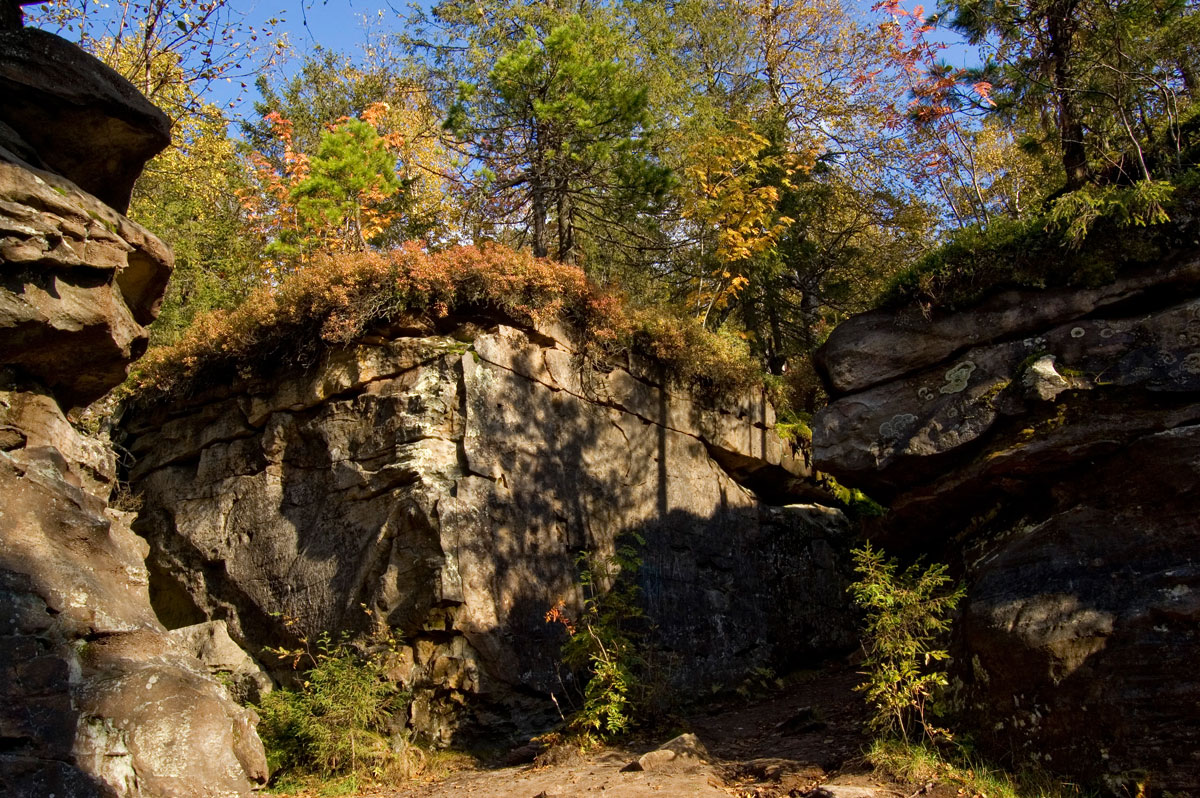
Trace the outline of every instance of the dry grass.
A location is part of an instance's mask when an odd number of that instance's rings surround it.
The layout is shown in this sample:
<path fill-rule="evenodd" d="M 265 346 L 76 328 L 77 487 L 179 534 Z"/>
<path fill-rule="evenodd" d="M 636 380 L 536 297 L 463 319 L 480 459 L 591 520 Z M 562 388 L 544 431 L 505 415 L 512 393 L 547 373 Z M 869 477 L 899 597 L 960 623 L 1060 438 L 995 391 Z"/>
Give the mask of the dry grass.
<path fill-rule="evenodd" d="M 393 251 L 318 257 L 276 284 L 258 289 L 235 311 L 215 311 L 200 317 L 175 344 L 151 350 L 136 366 L 122 392 L 142 404 L 151 404 L 190 392 L 199 384 L 226 381 L 233 375 L 248 377 L 278 366 L 313 363 L 324 348 L 348 345 L 376 326 L 398 322 L 434 324 L 453 315 L 501 316 L 520 326 L 561 319 L 582 332 L 595 356 L 610 357 L 632 350 L 659 362 L 676 382 L 722 394 L 760 383 L 763 375 L 742 341 L 708 332 L 693 320 L 631 309 L 621 298 L 591 286 L 580 269 L 498 246 L 460 247 L 434 254 L 411 244 Z"/>

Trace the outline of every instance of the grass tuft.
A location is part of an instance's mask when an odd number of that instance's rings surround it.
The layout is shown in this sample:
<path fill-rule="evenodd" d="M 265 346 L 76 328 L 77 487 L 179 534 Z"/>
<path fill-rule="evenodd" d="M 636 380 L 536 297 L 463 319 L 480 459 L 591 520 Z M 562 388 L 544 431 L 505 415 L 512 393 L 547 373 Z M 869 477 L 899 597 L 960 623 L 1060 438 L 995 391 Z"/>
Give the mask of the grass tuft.
<path fill-rule="evenodd" d="M 919 784 L 938 782 L 953 785 L 964 798 L 1077 798 L 1088 795 L 1079 786 L 1055 777 L 1041 770 L 1029 768 L 1013 774 L 995 767 L 957 747 L 942 750 L 918 743 L 908 743 L 895 739 L 875 740 L 866 755 L 867 761 L 880 773 L 898 781 Z"/>

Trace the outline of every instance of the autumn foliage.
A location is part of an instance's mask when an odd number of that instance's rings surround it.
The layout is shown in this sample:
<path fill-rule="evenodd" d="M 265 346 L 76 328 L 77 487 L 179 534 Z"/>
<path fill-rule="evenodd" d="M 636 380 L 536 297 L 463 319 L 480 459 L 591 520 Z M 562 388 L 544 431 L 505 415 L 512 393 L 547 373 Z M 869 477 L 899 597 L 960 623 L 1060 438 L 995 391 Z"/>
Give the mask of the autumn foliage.
<path fill-rule="evenodd" d="M 1148 226 L 1164 222 L 1173 185 L 1195 167 L 1200 146 L 1198 4 L 946 0 L 921 6 L 918 0 L 764 0 L 554 4 L 487 0 L 414 4 L 404 18 L 378 17 L 396 36 L 368 36 L 359 55 L 316 48 L 287 76 L 258 69 L 254 32 L 236 20 L 231 0 L 116 1 L 85 15 L 76 0 L 54 0 L 30 15 L 79 39 L 176 117 L 176 148 L 155 159 L 137 185 L 131 215 L 176 249 L 176 269 L 151 344 L 172 344 L 207 309 L 225 309 L 145 370 L 150 383 L 185 383 L 198 364 L 251 364 L 258 350 L 303 359 L 322 345 L 342 345 L 373 324 L 406 313 L 436 319 L 474 302 L 523 320 L 536 310 L 586 321 L 600 345 L 645 350 L 691 380 L 693 361 L 710 363 L 709 382 L 721 383 L 748 348 L 777 381 L 798 385 L 813 351 L 840 320 L 871 307 L 894 279 L 890 298 L 915 293 L 926 304 L 978 294 L 984 285 L 1049 283 L 1064 259 L 1056 251 L 1021 268 L 976 254 L 963 242 L 1015 236 L 1024 242 L 1062 227 L 1072 248 L 1108 215 Z M 589 303 L 615 303 L 584 284 L 580 272 L 495 249 L 435 251 L 466 242 L 494 242 L 580 266 L 597 285 L 617 287 L 649 310 L 596 315 Z M 208 85 L 259 73 L 253 117 L 240 120 L 241 139 L 230 138 L 226 103 L 207 95 Z M 812 412 L 821 393 L 805 388 L 791 397 Z M 280 52 L 265 29 L 262 56 Z M 948 252 L 917 261 L 949 240 Z M 248 309 L 232 311 L 257 287 Z"/>
<path fill-rule="evenodd" d="M 310 156 L 294 147 L 294 123 L 275 112 L 267 114 L 265 120 L 275 132 L 282 154 L 282 164 L 275 164 L 260 153 L 252 153 L 248 159 L 255 187 L 242 193 L 241 199 L 250 228 L 261 240 L 274 277 L 322 252 L 362 252 L 405 216 L 404 204 L 394 201 L 404 188 L 395 171 L 404 139 L 396 132 L 379 132 L 389 107 L 377 102 L 364 111 L 361 118 L 342 118 L 323 133 L 318 151 Z"/>
<path fill-rule="evenodd" d="M 502 320 L 531 327 L 554 320 L 563 321 L 582 332 L 591 356 L 610 358 L 632 350 L 663 365 L 670 377 L 685 385 L 722 393 L 752 385 L 761 379 L 758 368 L 741 343 L 706 331 L 694 320 L 630 308 L 620 297 L 593 287 L 581 269 L 496 245 L 459 247 L 433 254 L 412 243 L 386 252 L 321 254 L 274 286 L 263 286 L 234 311 L 214 311 L 199 317 L 175 345 L 153 349 L 139 364 L 125 387 L 138 401 L 151 402 L 184 394 L 220 375 L 248 377 L 279 365 L 312 363 L 325 348 L 347 346 L 376 326 L 395 323 L 432 330 L 454 326 L 455 315 Z"/>

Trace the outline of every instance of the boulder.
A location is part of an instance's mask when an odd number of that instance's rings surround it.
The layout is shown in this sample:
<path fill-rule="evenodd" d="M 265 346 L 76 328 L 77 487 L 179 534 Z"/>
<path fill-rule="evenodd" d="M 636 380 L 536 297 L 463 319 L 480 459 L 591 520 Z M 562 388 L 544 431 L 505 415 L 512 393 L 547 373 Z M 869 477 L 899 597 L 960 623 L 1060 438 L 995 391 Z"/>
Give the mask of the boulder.
<path fill-rule="evenodd" d="M 26 444 L 0 453 L 0 492 L 6 498 L 0 516 L 0 605 L 6 609 L 0 622 L 0 679 L 6 700 L 0 712 L 0 735 L 7 741 L 0 759 L 0 791 L 12 796 L 43 796 L 62 789 L 65 796 L 143 796 L 240 795 L 267 778 L 264 754 L 254 731 L 255 716 L 237 705 L 194 658 L 175 651 L 147 598 L 146 543 L 129 530 L 130 515 L 109 509 L 96 486 L 99 471 L 73 464 L 62 454 L 80 449 L 80 441 L 67 438 L 59 448 L 45 431 L 71 428 L 64 420 L 46 423 L 47 405 L 32 391 L 33 400 L 7 407 L 2 421 L 25 434 Z M 36 423 L 23 426 L 21 408 L 28 408 Z"/>
<path fill-rule="evenodd" d="M 328 352 L 316 366 L 242 379 L 171 406 L 126 409 L 125 444 L 136 458 L 129 479 L 145 501 L 135 528 L 151 542 L 151 596 L 160 617 L 171 627 L 225 619 L 231 636 L 256 656 L 267 646 L 288 645 L 293 634 L 362 630 L 383 620 L 406 639 L 394 667 L 395 677 L 415 691 L 409 722 L 427 737 L 444 742 L 460 728 L 527 734 L 558 718 L 550 694 L 566 699 L 560 652 L 564 631 L 544 618 L 556 605 L 575 616 L 582 602 L 576 558 L 583 550 L 605 557 L 626 541 L 637 545 L 642 563 L 637 583 L 674 686 L 694 691 L 737 682 L 756 666 L 788 671 L 807 658 L 853 646 L 853 619 L 846 596 L 849 524 L 841 513 L 824 505 L 766 503 L 737 480 L 747 474 L 804 481 L 803 461 L 777 438 L 762 398 L 723 409 L 654 383 L 640 371 L 589 362 L 567 339 L 495 323 L 468 341 L 438 335 L 380 340 Z M 729 472 L 718 455 L 746 464 Z"/>
<path fill-rule="evenodd" d="M 924 319 L 916 309 L 867 314 L 837 328 L 822 358 L 837 396 L 814 420 L 814 465 L 891 503 L 890 513 L 871 530 L 876 540 L 903 554 L 949 560 L 968 588 L 952 643 L 955 699 L 976 740 L 995 757 L 1039 764 L 1084 783 L 1119 794 L 1136 784 L 1185 795 L 1200 781 L 1200 684 L 1192 665 L 1200 656 L 1197 609 L 1200 545 L 1194 533 L 1200 473 L 1200 286 L 1196 284 L 1197 258 L 1190 256 L 1102 288 L 1001 294 L 974 309 Z M 851 351 L 859 334 L 866 354 L 856 361 Z"/>
<path fill-rule="evenodd" d="M 970 593 L 959 626 L 959 701 L 985 745 L 1121 792 L 1135 783 L 1186 796 L 1200 781 L 1200 680 L 1194 665 L 1200 653 L 1200 551 L 1195 538 L 1196 510 L 1200 503 L 1200 426 L 1189 425 L 1143 436 L 1089 468 L 1063 472 L 1055 478 L 1050 500 L 1043 491 L 1030 491 L 1023 513 L 1014 508 L 981 529 L 971 552 Z"/>
<path fill-rule="evenodd" d="M 839 325 L 816 354 L 815 364 L 833 396 L 856 392 L 950 360 L 965 350 L 1007 340 L 1034 337 L 1042 331 L 1096 314 L 1123 317 L 1125 308 L 1196 293 L 1200 287 L 1200 260 L 1193 255 L 1181 257 L 1177 262 L 1144 269 L 1097 288 L 1072 288 L 1049 290 L 1014 290 L 1001 293 L 964 312 L 941 310 L 930 311 L 918 306 L 868 312 L 854 317 Z"/>
<path fill-rule="evenodd" d="M 1009 470 L 1026 468 L 1034 451 L 1043 465 L 1050 462 L 1045 450 L 1053 446 L 1057 465 L 1065 458 L 1084 459 L 1099 447 L 1173 424 L 1194 405 L 1190 395 L 1200 389 L 1200 301 L 1190 299 L 1147 309 L 1135 316 L 1092 317 L 1042 329 L 1023 338 L 960 348 L 950 360 L 835 399 L 817 415 L 813 428 L 814 459 L 839 479 L 889 499 L 944 473 L 961 480 L 964 469 L 986 467 L 993 478 L 1004 463 Z M 1081 394 L 1095 393 L 1099 402 L 1119 391 L 1128 412 L 1129 418 L 1094 416 L 1070 424 L 1051 421 L 1078 404 Z M 1005 428 L 1030 429 L 1025 440 L 999 446 Z M 977 458 L 981 448 L 988 450 L 988 458 Z"/>
<path fill-rule="evenodd" d="M 240 704 L 260 704 L 263 697 L 273 689 L 274 685 L 268 674 L 241 648 L 230 638 L 224 621 L 212 621 L 171 630 L 169 634 L 176 647 L 203 663 L 209 673 L 225 684 L 232 697 Z"/>
<path fill-rule="evenodd" d="M 7 438 L 0 445 L 0 450 L 9 451 L 24 449 L 35 451 L 57 451 L 70 466 L 63 476 L 75 487 L 102 501 L 107 500 L 116 481 L 116 465 L 114 453 L 106 441 L 82 433 L 63 416 L 61 409 L 47 390 L 22 378 L 12 368 L 0 369 L 0 428 Z"/>
<path fill-rule="evenodd" d="M 710 755 L 704 745 L 695 734 L 687 733 L 672 739 L 658 748 L 641 755 L 623 768 L 623 772 L 656 771 L 671 768 L 686 768 L 695 767 L 710 761 Z"/>
<path fill-rule="evenodd" d="M 23 16 L 19 4 L 10 0 L 0 0 L 0 31 L 19 30 L 23 24 Z"/>
<path fill-rule="evenodd" d="M 170 119 L 148 102 L 126 79 L 74 45 L 46 31 L 9 27 L 0 27 L 0 95 L 5 98 L 0 110 L 0 146 L 11 150 L 10 141 L 21 150 L 15 154 L 28 160 L 26 164 L 61 175 L 118 212 L 127 210 L 133 186 L 146 161 L 170 144 Z"/>

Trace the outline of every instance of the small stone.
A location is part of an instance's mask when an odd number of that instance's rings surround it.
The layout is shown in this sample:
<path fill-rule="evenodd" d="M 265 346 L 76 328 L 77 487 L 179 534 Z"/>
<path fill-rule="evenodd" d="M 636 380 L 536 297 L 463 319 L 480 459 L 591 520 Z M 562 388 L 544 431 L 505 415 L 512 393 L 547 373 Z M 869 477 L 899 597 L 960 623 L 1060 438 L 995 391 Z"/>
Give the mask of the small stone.
<path fill-rule="evenodd" d="M 891 792 L 871 787 L 856 785 L 825 784 L 819 787 L 810 794 L 810 798 L 881 798 L 886 795 L 891 796 Z"/>
<path fill-rule="evenodd" d="M 1058 394 L 1070 388 L 1070 383 L 1055 370 L 1055 357 L 1051 355 L 1044 355 L 1029 366 L 1022 378 L 1028 397 L 1048 401 L 1055 399 Z"/>
<path fill-rule="evenodd" d="M 708 761 L 709 755 L 705 747 L 695 735 L 688 733 L 672 739 L 658 749 L 646 753 L 623 768 L 621 772 L 633 772 L 658 770 L 678 760 L 686 760 L 691 763 Z"/>

